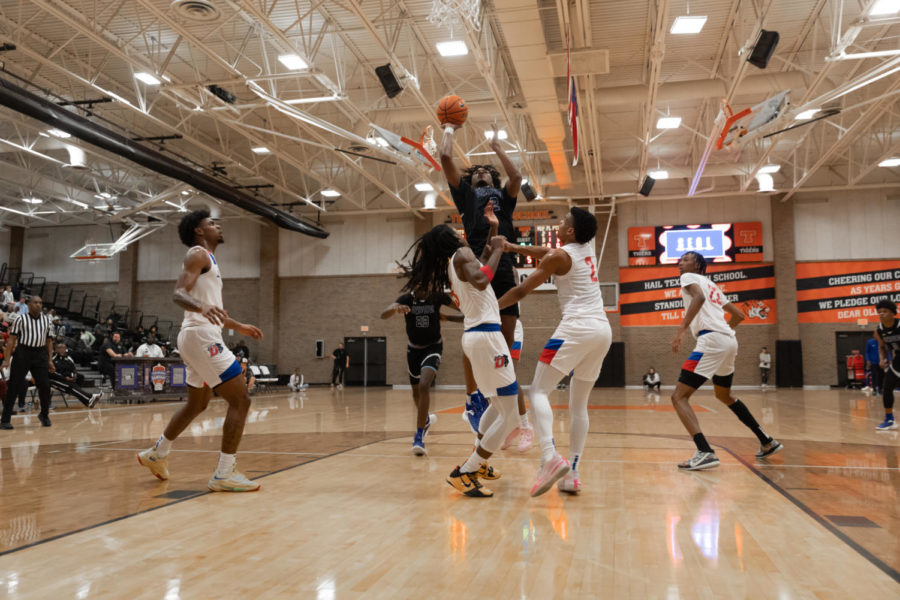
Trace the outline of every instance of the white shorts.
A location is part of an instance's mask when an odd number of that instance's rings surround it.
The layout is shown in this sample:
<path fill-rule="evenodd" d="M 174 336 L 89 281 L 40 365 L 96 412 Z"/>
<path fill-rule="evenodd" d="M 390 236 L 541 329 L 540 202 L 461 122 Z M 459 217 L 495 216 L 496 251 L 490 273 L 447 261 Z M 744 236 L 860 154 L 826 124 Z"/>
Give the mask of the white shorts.
<path fill-rule="evenodd" d="M 240 364 L 224 342 L 219 327 L 189 327 L 180 331 L 178 336 L 177 345 L 179 353 L 186 366 L 186 380 L 188 385 L 195 388 L 201 388 L 205 386 L 213 388 L 243 373 Z"/>
<path fill-rule="evenodd" d="M 737 337 L 715 331 L 711 331 L 697 338 L 697 343 L 693 351 L 682 366 L 682 375 L 678 380 L 693 386 L 692 381 L 682 381 L 686 376 L 685 371 L 708 380 L 714 376 L 726 377 L 733 374 L 735 360 L 738 349 Z"/>
<path fill-rule="evenodd" d="M 514 341 L 511 349 L 511 356 L 513 360 L 520 360 L 524 342 L 524 330 L 521 319 L 517 319 L 514 335 Z"/>
<path fill-rule="evenodd" d="M 518 387 L 509 349 L 498 325 L 498 331 L 468 331 L 463 334 L 461 344 L 464 353 L 471 363 L 474 377 L 480 391 L 487 397 L 511 395 L 517 395 Z"/>
<path fill-rule="evenodd" d="M 553 367 L 565 375 L 572 373 L 574 378 L 583 381 L 595 381 L 599 376 L 603 362 L 612 342 L 612 332 L 608 321 L 601 319 L 581 317 L 567 317 L 562 320 L 545 346 L 538 360 Z"/>

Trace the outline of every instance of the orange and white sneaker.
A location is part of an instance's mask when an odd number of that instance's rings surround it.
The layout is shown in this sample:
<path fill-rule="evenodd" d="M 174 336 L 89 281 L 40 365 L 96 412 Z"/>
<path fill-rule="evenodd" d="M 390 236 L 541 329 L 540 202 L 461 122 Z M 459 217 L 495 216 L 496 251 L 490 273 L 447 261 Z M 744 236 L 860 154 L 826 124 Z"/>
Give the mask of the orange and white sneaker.
<path fill-rule="evenodd" d="M 572 494 L 577 494 L 583 489 L 577 471 L 571 469 L 565 476 L 558 481 L 557 486 L 560 491 Z"/>
<path fill-rule="evenodd" d="M 523 430 L 521 427 L 517 426 L 516 428 L 511 431 L 501 446 L 500 450 L 505 450 L 512 446 L 516 442 Z"/>
<path fill-rule="evenodd" d="M 220 477 L 215 472 L 208 482 L 208 487 L 211 491 L 228 492 L 252 492 L 260 489 L 260 484 L 250 480 L 244 475 L 234 468 L 229 476 L 225 477 Z"/>
<path fill-rule="evenodd" d="M 459 467 L 457 466 L 448 477 L 447 482 L 453 487 L 464 495 L 471 497 L 484 498 L 493 496 L 493 492 L 484 487 L 479 481 L 477 472 L 473 473 L 465 473 L 461 472 Z"/>
<path fill-rule="evenodd" d="M 477 474 L 479 478 L 487 480 L 496 480 L 500 478 L 501 474 L 492 467 L 491 467 L 486 460 L 485 462 L 481 463 Z"/>
<path fill-rule="evenodd" d="M 521 433 L 519 437 L 518 450 L 521 453 L 525 453 L 532 448 L 534 437 L 534 429 L 530 427 L 520 429 Z"/>
<path fill-rule="evenodd" d="M 137 454 L 137 459 L 140 464 L 148 468 L 154 476 L 161 480 L 169 480 L 168 461 L 168 457 L 160 458 L 155 447 L 143 451 Z"/>
<path fill-rule="evenodd" d="M 537 476 L 536 482 L 531 491 L 531 496 L 534 497 L 541 495 L 549 490 L 556 481 L 563 477 L 569 472 L 570 468 L 568 461 L 557 452 L 550 460 L 543 462 Z"/>

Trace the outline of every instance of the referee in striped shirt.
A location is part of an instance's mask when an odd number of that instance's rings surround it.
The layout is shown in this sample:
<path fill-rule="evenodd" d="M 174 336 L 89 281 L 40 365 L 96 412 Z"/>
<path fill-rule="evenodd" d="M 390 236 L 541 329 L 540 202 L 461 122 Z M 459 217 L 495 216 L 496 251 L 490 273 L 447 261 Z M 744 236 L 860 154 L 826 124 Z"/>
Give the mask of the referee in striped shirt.
<path fill-rule="evenodd" d="M 55 367 L 52 361 L 53 347 L 53 339 L 51 335 L 51 320 L 49 316 L 42 313 L 42 299 L 38 296 L 33 296 L 27 301 L 28 312 L 22 315 L 11 325 L 2 367 L 8 368 L 13 357 L 6 398 L 3 402 L 3 411 L 0 420 L 0 429 L 14 429 L 10 421 L 15 400 L 26 385 L 26 375 L 30 371 L 38 389 L 41 409 L 38 417 L 43 427 L 51 426 L 49 415 L 51 392 L 49 374 L 55 372 Z"/>

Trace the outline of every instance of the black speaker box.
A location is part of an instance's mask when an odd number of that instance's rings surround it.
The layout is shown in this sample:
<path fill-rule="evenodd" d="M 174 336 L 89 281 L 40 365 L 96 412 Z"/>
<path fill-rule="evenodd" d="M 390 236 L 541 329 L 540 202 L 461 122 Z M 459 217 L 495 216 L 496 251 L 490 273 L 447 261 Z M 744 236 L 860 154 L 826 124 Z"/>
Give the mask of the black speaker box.
<path fill-rule="evenodd" d="M 776 383 L 777 387 L 803 388 L 803 371 L 802 348 L 800 340 L 776 340 L 775 362 L 776 376 Z"/>
<path fill-rule="evenodd" d="M 655 179 L 648 175 L 645 179 L 643 184 L 639 192 L 643 196 L 648 197 L 655 183 Z"/>
<path fill-rule="evenodd" d="M 375 71 L 386 94 L 389 98 L 393 98 L 403 91 L 403 88 L 398 81 L 392 71 L 390 64 L 387 64 L 382 66 L 377 67 Z"/>
<path fill-rule="evenodd" d="M 537 196 L 534 190 L 529 183 L 523 183 L 521 186 L 521 190 L 525 197 L 528 202 L 535 200 Z"/>
<path fill-rule="evenodd" d="M 755 46 L 751 54 L 748 59 L 748 62 L 761 69 L 765 69 L 780 39 L 779 33 L 775 31 L 762 30 Z"/>

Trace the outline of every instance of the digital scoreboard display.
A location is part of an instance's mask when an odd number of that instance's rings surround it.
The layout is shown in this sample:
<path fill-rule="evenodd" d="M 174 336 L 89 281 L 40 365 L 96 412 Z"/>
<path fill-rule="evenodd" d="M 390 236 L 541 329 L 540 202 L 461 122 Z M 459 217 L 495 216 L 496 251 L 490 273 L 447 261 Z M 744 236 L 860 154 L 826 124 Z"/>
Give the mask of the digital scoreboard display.
<path fill-rule="evenodd" d="M 761 262 L 763 258 L 762 227 L 761 222 L 742 222 L 740 223 L 679 225 L 674 225 L 628 228 L 628 264 L 632 266 L 676 264 L 683 254 L 691 251 L 701 253 L 710 263 Z"/>

